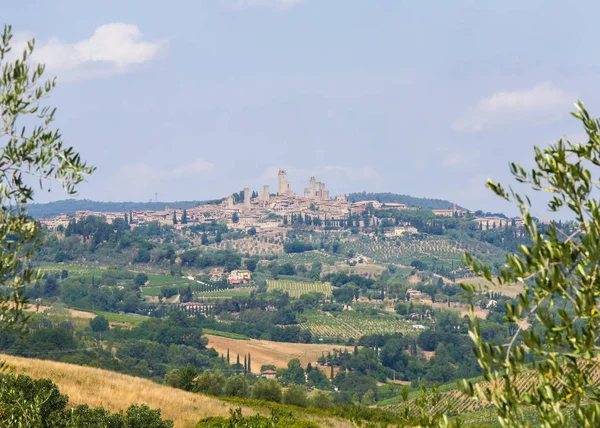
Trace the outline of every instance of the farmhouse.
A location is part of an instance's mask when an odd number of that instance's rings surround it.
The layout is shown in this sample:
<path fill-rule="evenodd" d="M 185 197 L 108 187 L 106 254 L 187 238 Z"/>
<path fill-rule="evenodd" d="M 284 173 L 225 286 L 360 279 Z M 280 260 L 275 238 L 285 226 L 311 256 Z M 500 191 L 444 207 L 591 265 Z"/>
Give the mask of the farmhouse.
<path fill-rule="evenodd" d="M 261 372 L 261 377 L 263 378 L 270 379 L 274 379 L 276 375 L 276 371 L 274 370 L 266 370 Z"/>
<path fill-rule="evenodd" d="M 229 273 L 228 280 L 229 284 L 245 284 L 251 280 L 251 272 L 248 270 L 234 270 Z"/>

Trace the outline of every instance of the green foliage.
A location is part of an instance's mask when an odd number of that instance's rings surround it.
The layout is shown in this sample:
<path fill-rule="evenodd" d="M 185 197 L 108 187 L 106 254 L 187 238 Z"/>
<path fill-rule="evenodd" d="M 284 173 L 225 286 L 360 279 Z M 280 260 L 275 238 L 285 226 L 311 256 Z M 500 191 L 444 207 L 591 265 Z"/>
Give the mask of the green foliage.
<path fill-rule="evenodd" d="M 100 315 L 97 316 L 90 320 L 90 326 L 93 332 L 103 332 L 108 330 L 109 328 L 109 322 L 104 316 Z"/>
<path fill-rule="evenodd" d="M 452 209 L 453 203 L 445 200 L 425 198 L 420 198 L 404 195 L 389 193 L 373 193 L 361 192 L 359 193 L 349 193 L 348 198 L 349 202 L 368 201 L 372 201 L 374 200 L 383 203 L 399 203 L 407 205 L 407 206 L 416 207 L 427 209 Z"/>
<path fill-rule="evenodd" d="M 482 275 L 496 287 L 517 282 L 524 284 L 524 290 L 515 301 L 507 305 L 505 319 L 514 332 L 507 346 L 484 339 L 479 322 L 471 323 L 470 334 L 476 347 L 477 358 L 490 385 L 486 389 L 465 380 L 462 386 L 467 395 L 479 397 L 496 407 L 498 420 L 503 426 L 527 426 L 529 419 L 523 411 L 528 407 L 534 411 L 534 418 L 545 426 L 596 426 L 600 417 L 600 399 L 595 378 L 590 374 L 596 370 L 599 351 L 600 317 L 598 310 L 600 291 L 600 212 L 596 193 L 597 179 L 594 168 L 600 166 L 600 121 L 592 118 L 579 102 L 573 115 L 582 122 L 587 141 L 575 144 L 563 139 L 545 149 L 535 148 L 535 165 L 529 172 L 517 163 L 511 164 L 511 171 L 517 181 L 530 185 L 533 190 L 547 193 L 550 200 L 547 205 L 551 212 L 567 211 L 574 220 L 573 232 L 568 235 L 554 224 L 541 231 L 532 215 L 529 198 L 488 180 L 488 187 L 500 197 L 516 204 L 521 212 L 526 232 L 531 240 L 531 245 L 520 245 L 518 253 L 507 256 L 505 266 L 494 279 L 488 267 L 467 254 L 466 261 L 475 273 Z M 524 391 L 519 387 L 519 380 L 530 368 L 525 364 L 533 359 L 536 377 Z M 465 285 L 464 289 L 473 295 L 477 291 L 473 285 Z"/>
<path fill-rule="evenodd" d="M 270 418 L 258 414 L 248 417 L 244 417 L 240 408 L 234 410 L 230 410 L 231 414 L 230 418 L 226 419 L 221 417 L 213 417 L 204 419 L 196 425 L 196 428 L 227 428 L 231 427 L 266 428 L 318 428 L 317 424 L 299 419 L 292 413 L 274 409 L 273 410 Z"/>
<path fill-rule="evenodd" d="M 202 393 L 211 395 L 218 396 L 222 395 L 226 380 L 225 376 L 219 371 L 212 373 L 208 371 L 205 371 L 198 377 L 195 383 L 195 391 Z"/>
<path fill-rule="evenodd" d="M 226 382 L 223 391 L 224 395 L 230 397 L 248 397 L 248 386 L 245 377 L 241 375 L 229 377 Z"/>
<path fill-rule="evenodd" d="M 252 390 L 252 398 L 254 399 L 275 402 L 280 403 L 282 400 L 282 392 L 281 387 L 278 382 L 273 379 L 268 380 L 264 379 L 260 379 L 253 385 Z"/>
<path fill-rule="evenodd" d="M 0 41 L 0 203 L 2 210 L 0 217 L 0 276 L 3 280 L 3 285 L 9 292 L 0 296 L 0 322 L 6 325 L 18 323 L 23 319 L 21 311 L 24 303 L 23 290 L 25 285 L 39 280 L 41 275 L 26 264 L 40 242 L 38 225 L 33 219 L 27 216 L 22 206 L 32 201 L 34 196 L 34 187 L 24 180 L 25 174 L 39 178 L 40 187 L 51 181 L 59 181 L 69 195 L 75 194 L 77 186 L 95 169 L 86 165 L 72 148 L 64 145 L 59 131 L 51 128 L 57 110 L 43 104 L 55 86 L 55 80 L 41 81 L 45 66 L 39 64 L 33 68 L 29 66 L 34 47 L 34 40 L 29 41 L 24 51 L 12 62 L 7 61 L 12 35 L 10 26 L 5 26 Z"/>
<path fill-rule="evenodd" d="M 300 363 L 299 359 L 293 359 L 289 361 L 286 369 L 282 369 L 278 371 L 278 377 L 283 385 L 290 385 L 294 384 L 299 385 L 304 385 L 306 381 L 305 372 Z"/>
<path fill-rule="evenodd" d="M 283 400 L 284 404 L 292 405 L 300 407 L 307 407 L 309 403 L 307 396 L 305 387 L 300 385 L 292 385 L 283 393 Z"/>
<path fill-rule="evenodd" d="M 138 286 L 139 287 L 144 286 L 149 279 L 147 274 L 143 273 L 139 273 L 135 276 L 134 280 L 134 284 Z"/>

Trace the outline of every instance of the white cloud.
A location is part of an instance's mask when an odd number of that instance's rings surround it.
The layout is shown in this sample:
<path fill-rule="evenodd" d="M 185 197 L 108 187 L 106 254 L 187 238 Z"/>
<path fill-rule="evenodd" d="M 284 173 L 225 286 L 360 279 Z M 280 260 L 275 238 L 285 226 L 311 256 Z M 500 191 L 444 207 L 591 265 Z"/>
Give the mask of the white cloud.
<path fill-rule="evenodd" d="M 232 7 L 240 9 L 240 8 L 259 7 L 269 7 L 274 8 L 285 9 L 293 7 L 303 2 L 305 0 L 226 0 L 224 1 L 232 6 Z"/>
<path fill-rule="evenodd" d="M 74 43 L 69 43 L 55 38 L 47 41 L 37 42 L 32 58 L 36 62 L 45 64 L 48 73 L 70 80 L 119 74 L 130 71 L 134 66 L 148 62 L 157 58 L 167 49 L 167 40 L 147 41 L 137 25 L 121 23 L 111 23 L 97 27 L 91 37 Z M 21 52 L 25 45 L 26 40 L 31 39 L 33 33 L 23 32 L 16 35 L 14 48 L 13 52 Z"/>
<path fill-rule="evenodd" d="M 530 89 L 507 92 L 498 92 L 487 98 L 483 98 L 475 105 L 470 107 L 464 115 L 453 123 L 453 128 L 458 131 L 465 132 L 477 132 L 508 124 L 527 122 L 531 121 L 535 123 L 547 123 L 555 120 L 563 114 L 567 114 L 570 103 L 574 101 L 575 97 L 550 83 L 546 82 L 537 85 Z"/>

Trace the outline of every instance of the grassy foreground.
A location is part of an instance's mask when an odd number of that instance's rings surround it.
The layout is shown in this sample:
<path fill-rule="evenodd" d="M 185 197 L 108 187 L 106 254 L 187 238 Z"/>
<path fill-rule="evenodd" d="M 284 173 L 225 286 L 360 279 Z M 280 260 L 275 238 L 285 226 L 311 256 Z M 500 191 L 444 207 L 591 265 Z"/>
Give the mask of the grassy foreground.
<path fill-rule="evenodd" d="M 99 369 L 51 361 L 0 355 L 0 360 L 5 361 L 16 373 L 25 374 L 33 378 L 49 378 L 58 386 L 61 392 L 69 397 L 69 407 L 86 404 L 92 407 L 102 406 L 113 412 L 125 410 L 132 404 L 144 403 L 153 408 L 160 408 L 163 418 L 175 420 L 175 427 L 183 427 L 194 426 L 200 419 L 210 416 L 228 416 L 232 405 L 218 399 L 157 384 L 149 380 Z M 255 410 L 244 408 L 244 414 L 255 414 Z"/>
<path fill-rule="evenodd" d="M 202 419 L 212 416 L 230 417 L 230 409 L 241 408 L 244 415 L 248 416 L 256 414 L 270 415 L 270 408 L 262 406 L 262 402 L 252 403 L 248 406 L 235 402 L 231 402 L 200 394 L 188 392 L 155 383 L 149 380 L 100 369 L 46 360 L 33 359 L 0 354 L 0 360 L 6 363 L 9 371 L 29 376 L 35 379 L 48 378 L 58 386 L 61 393 L 67 395 L 69 399 L 68 408 L 87 403 L 91 407 L 101 406 L 112 412 L 124 411 L 132 404 L 147 404 L 151 409 L 160 408 L 163 419 L 174 420 L 176 428 L 193 427 Z M 303 409 L 291 407 L 296 415 L 322 426 L 337 427 L 353 427 L 352 423 L 348 421 L 304 413 Z"/>

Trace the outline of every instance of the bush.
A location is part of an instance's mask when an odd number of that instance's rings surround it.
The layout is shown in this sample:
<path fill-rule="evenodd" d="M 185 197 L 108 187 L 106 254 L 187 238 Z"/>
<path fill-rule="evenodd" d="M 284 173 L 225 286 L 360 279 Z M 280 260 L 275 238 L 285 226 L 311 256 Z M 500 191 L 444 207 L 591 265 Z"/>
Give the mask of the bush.
<path fill-rule="evenodd" d="M 285 392 L 283 395 L 283 400 L 284 404 L 293 405 L 300 407 L 308 407 L 308 401 L 305 387 L 298 385 L 291 385 Z"/>
<path fill-rule="evenodd" d="M 225 384 L 224 389 L 224 395 L 231 397 L 244 397 L 248 396 L 246 378 L 245 380 L 244 376 L 239 375 L 237 376 L 233 376 L 228 379 Z"/>
<path fill-rule="evenodd" d="M 215 396 L 220 396 L 223 392 L 224 387 L 226 382 L 225 376 L 219 371 L 212 373 L 205 371 L 197 378 L 196 382 L 195 391 L 198 392 Z"/>
<path fill-rule="evenodd" d="M 230 410 L 231 414 L 231 418 L 211 417 L 204 419 L 198 423 L 197 428 L 212 428 L 235 427 L 270 428 L 318 428 L 318 425 L 304 420 L 300 420 L 291 413 L 280 410 L 272 409 L 272 413 L 270 418 L 257 414 L 253 416 L 243 417 L 242 412 L 239 408 L 235 410 Z"/>
<path fill-rule="evenodd" d="M 93 332 L 103 332 L 108 330 L 109 328 L 109 322 L 103 315 L 99 315 L 94 318 L 90 320 L 90 326 Z"/>
<path fill-rule="evenodd" d="M 323 409 L 327 409 L 331 407 L 333 403 L 332 400 L 331 395 L 325 392 L 321 391 L 317 391 L 309 398 L 309 403 L 310 407 L 318 408 Z"/>
<path fill-rule="evenodd" d="M 281 386 L 273 379 L 269 380 L 261 379 L 252 387 L 252 398 L 260 400 L 270 401 L 280 403 L 282 400 L 282 393 Z"/>

